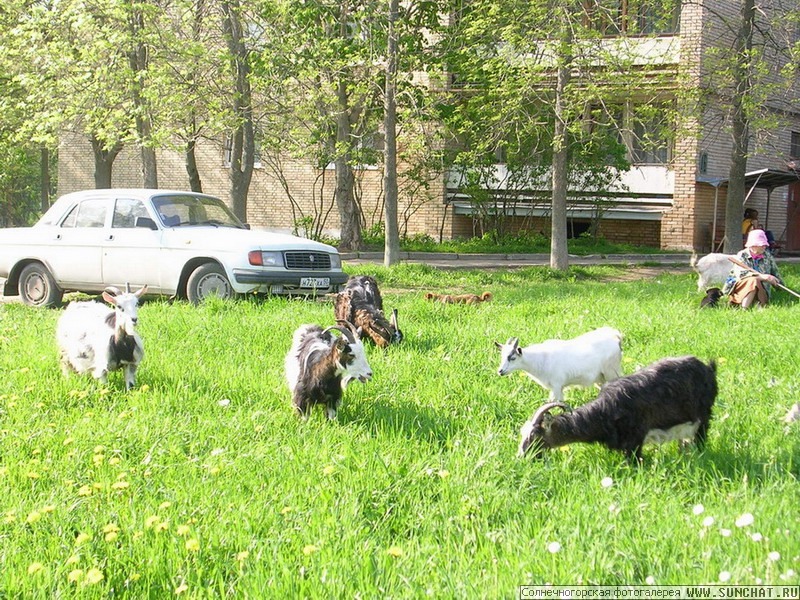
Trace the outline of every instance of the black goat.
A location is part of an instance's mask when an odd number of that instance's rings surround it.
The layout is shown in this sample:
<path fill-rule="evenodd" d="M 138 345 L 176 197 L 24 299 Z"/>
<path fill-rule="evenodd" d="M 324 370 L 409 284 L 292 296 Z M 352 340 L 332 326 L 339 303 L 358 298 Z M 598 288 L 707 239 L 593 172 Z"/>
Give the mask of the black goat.
<path fill-rule="evenodd" d="M 370 338 L 380 347 L 384 348 L 393 343 L 399 343 L 404 337 L 397 324 L 397 309 L 392 310 L 391 317 L 387 320 L 383 312 L 383 302 L 376 280 L 370 276 L 354 276 L 349 279 L 343 291 L 336 295 L 334 307 L 335 319 L 348 321 L 360 329 L 362 338 Z"/>
<path fill-rule="evenodd" d="M 642 445 L 649 443 L 663 443 L 673 440 L 693 439 L 698 448 L 703 446 L 709 426 L 713 405 L 717 394 L 716 365 L 713 360 L 707 365 L 691 355 L 677 358 L 665 358 L 633 374 L 611 381 L 604 386 L 596 399 L 572 411 L 566 404 L 555 402 L 544 404 L 521 429 L 521 439 L 518 456 L 522 456 L 531 449 L 540 457 L 545 448 L 553 448 L 576 442 L 600 443 L 611 449 L 623 451 L 630 461 L 634 456 L 641 462 Z M 569 412 L 553 416 L 548 413 L 553 407 L 560 407 Z"/>

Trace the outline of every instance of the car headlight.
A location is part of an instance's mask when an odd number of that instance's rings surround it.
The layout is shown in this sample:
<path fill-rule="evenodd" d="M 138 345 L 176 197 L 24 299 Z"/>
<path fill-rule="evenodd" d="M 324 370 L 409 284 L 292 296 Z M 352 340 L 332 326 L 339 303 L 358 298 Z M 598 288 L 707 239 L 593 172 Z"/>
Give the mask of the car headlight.
<path fill-rule="evenodd" d="M 252 251 L 248 253 L 248 259 L 250 264 L 255 266 L 276 267 L 282 267 L 284 266 L 282 254 L 281 252 Z"/>
<path fill-rule="evenodd" d="M 331 254 L 330 261 L 332 270 L 333 269 L 337 269 L 341 268 L 342 264 L 340 255 L 338 253 L 336 254 Z"/>

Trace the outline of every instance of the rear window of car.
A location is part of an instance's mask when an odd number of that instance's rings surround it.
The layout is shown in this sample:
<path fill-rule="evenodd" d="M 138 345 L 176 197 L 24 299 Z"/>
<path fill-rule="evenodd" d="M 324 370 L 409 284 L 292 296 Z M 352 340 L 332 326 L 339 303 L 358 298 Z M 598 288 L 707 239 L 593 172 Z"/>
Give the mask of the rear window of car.
<path fill-rule="evenodd" d="M 62 222 L 61 227 L 73 228 L 102 228 L 105 223 L 107 208 L 107 201 L 100 199 L 89 199 L 81 202 L 74 206 Z"/>

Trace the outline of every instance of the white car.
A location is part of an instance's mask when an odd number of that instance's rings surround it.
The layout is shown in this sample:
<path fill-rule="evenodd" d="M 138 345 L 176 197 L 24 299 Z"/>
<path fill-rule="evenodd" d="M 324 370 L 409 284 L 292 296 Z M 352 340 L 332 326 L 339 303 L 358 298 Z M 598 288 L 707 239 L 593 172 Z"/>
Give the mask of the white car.
<path fill-rule="evenodd" d="M 6 278 L 4 295 L 19 295 L 24 303 L 35 306 L 50 306 L 60 303 L 64 291 L 100 292 L 108 286 L 137 288 L 147 284 L 149 293 L 175 296 L 198 302 L 210 296 L 232 297 L 237 294 L 254 293 L 310 295 L 339 291 L 349 276 L 342 271 L 340 256 L 334 247 L 296 236 L 251 230 L 237 219 L 220 199 L 204 194 L 182 191 L 135 189 L 102 189 L 77 192 L 61 196 L 33 227 L 0 229 L 0 278 Z"/>

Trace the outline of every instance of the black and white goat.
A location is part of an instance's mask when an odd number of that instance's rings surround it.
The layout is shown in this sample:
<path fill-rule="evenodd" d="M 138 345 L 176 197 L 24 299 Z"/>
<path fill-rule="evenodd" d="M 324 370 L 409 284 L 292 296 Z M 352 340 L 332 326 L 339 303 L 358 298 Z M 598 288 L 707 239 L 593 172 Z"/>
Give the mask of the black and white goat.
<path fill-rule="evenodd" d="M 134 386 L 136 371 L 144 355 L 143 341 L 135 330 L 138 319 L 138 300 L 147 290 L 147 285 L 132 293 L 128 285 L 124 294 L 115 288 L 108 288 L 101 295 L 113 308 L 97 302 L 71 302 L 58 321 L 56 336 L 61 358 L 63 372 L 67 375 L 71 369 L 78 373 L 92 372 L 93 377 L 106 384 L 108 372 L 123 368 L 126 387 L 129 391 Z"/>
<path fill-rule="evenodd" d="M 297 412 L 306 420 L 315 404 L 321 404 L 325 406 L 327 418 L 331 420 L 335 419 L 341 401 L 342 393 L 350 381 L 357 379 L 363 383 L 372 378 L 372 371 L 368 363 L 358 331 L 348 322 L 340 321 L 340 325 L 325 328 L 312 324 L 301 325 L 294 333 L 292 346 L 285 359 L 285 373 L 288 385 L 292 395 L 292 403 Z M 341 334 L 335 337 L 331 331 L 337 331 Z"/>
<path fill-rule="evenodd" d="M 704 445 L 717 392 L 716 365 L 713 360 L 707 365 L 691 355 L 677 358 L 665 358 L 633 374 L 619 378 L 605 385 L 596 399 L 573 410 L 563 403 L 555 402 L 545 404 L 521 427 L 521 439 L 518 456 L 532 450 L 539 457 L 544 450 L 576 442 L 601 443 L 610 449 L 623 451 L 630 461 L 634 456 L 640 461 L 643 444 L 692 439 L 699 448 Z M 552 416 L 549 412 L 558 406 L 568 412 Z"/>
<path fill-rule="evenodd" d="M 334 307 L 335 318 L 353 323 L 361 332 L 361 338 L 371 338 L 377 346 L 384 348 L 393 343 L 398 343 L 403 339 L 403 335 L 397 324 L 397 309 L 392 310 L 390 319 L 386 319 L 383 310 L 383 301 L 376 280 L 370 276 L 354 276 L 349 279 L 344 290 L 336 295 Z"/>
<path fill-rule="evenodd" d="M 617 330 L 610 327 L 602 327 L 568 340 L 550 340 L 520 348 L 517 337 L 510 338 L 505 344 L 494 343 L 501 353 L 498 374 L 502 376 L 517 370 L 523 371 L 541 386 L 550 391 L 549 399 L 555 401 L 563 401 L 563 388 L 576 385 L 586 387 L 615 379 L 622 374 L 621 368 L 622 352 L 621 346 L 622 334 Z"/>

